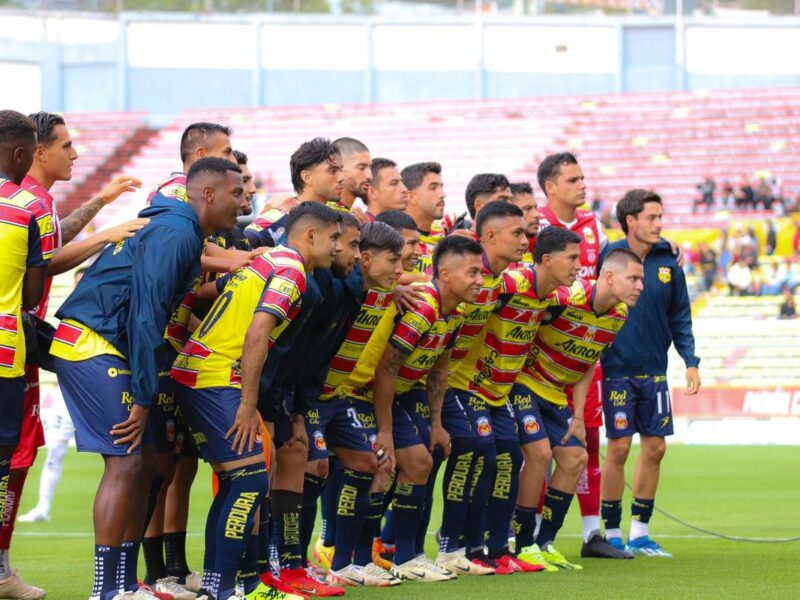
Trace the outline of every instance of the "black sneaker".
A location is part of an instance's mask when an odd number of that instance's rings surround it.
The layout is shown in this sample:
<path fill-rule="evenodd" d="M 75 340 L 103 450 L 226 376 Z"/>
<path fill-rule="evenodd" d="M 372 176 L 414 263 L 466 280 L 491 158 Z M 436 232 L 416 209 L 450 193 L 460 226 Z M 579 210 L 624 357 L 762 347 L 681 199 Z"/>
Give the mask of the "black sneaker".
<path fill-rule="evenodd" d="M 606 540 L 603 536 L 598 533 L 592 536 L 588 542 L 584 542 L 581 549 L 581 557 L 586 558 L 626 559 L 633 559 L 634 557 L 632 553 L 626 550 L 621 550 L 615 547 Z"/>

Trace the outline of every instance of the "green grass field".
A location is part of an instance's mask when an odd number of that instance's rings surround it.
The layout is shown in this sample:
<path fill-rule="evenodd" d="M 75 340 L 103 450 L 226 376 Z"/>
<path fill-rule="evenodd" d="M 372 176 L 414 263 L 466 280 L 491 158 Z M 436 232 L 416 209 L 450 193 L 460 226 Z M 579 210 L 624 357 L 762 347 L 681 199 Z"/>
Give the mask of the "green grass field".
<path fill-rule="evenodd" d="M 701 534 L 656 514 L 650 530 L 666 548 L 675 554 L 675 559 L 650 559 L 641 557 L 631 561 L 583 560 L 583 572 L 518 575 L 507 577 L 465 578 L 441 584 L 406 584 L 390 590 L 351 590 L 346 595 L 353 598 L 421 599 L 492 598 L 499 600 L 541 597 L 562 598 L 800 598 L 800 543 L 736 543 Z M 688 447 L 675 446 L 667 452 L 657 506 L 689 522 L 711 530 L 733 535 L 764 538 L 800 537 L 800 447 Z M 65 459 L 65 475 L 56 493 L 51 523 L 17 524 L 11 561 L 27 581 L 48 589 L 48 599 L 87 599 L 91 587 L 93 546 L 90 512 L 102 462 L 95 455 L 79 455 L 73 451 Z M 190 525 L 189 564 L 198 571 L 202 562 L 202 535 L 210 491 L 208 471 L 202 469 L 195 484 Z M 578 506 L 575 501 L 557 546 L 569 558 L 577 559 L 580 547 Z M 30 476 L 20 514 L 36 504 L 40 459 Z M 435 554 L 435 540 L 430 535 L 428 553 Z M 435 517 L 431 529 L 439 525 Z"/>

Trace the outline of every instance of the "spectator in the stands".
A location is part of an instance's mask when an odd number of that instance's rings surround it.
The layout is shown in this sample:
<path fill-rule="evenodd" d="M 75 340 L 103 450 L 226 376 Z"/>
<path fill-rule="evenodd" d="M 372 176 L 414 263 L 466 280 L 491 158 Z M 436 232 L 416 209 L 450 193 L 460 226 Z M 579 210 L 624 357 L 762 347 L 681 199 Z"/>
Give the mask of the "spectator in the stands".
<path fill-rule="evenodd" d="M 734 188 L 728 179 L 723 182 L 719 205 L 721 209 L 732 209 L 736 207 L 736 198 Z"/>
<path fill-rule="evenodd" d="M 745 175 L 741 176 L 738 194 L 736 196 L 736 202 L 737 208 L 744 209 L 752 209 L 754 206 L 754 192 L 748 177 Z"/>
<path fill-rule="evenodd" d="M 698 269 L 704 291 L 710 291 L 714 284 L 716 277 L 718 265 L 716 252 L 705 242 L 698 243 L 697 261 Z"/>
<path fill-rule="evenodd" d="M 754 208 L 759 208 L 759 204 L 766 210 L 770 210 L 772 206 L 773 200 L 771 187 L 765 178 L 761 177 L 755 192 Z"/>
<path fill-rule="evenodd" d="M 769 256 L 774 254 L 777 244 L 777 232 L 778 228 L 772 220 L 768 219 L 765 225 L 766 241 L 764 250 L 764 254 Z"/>
<path fill-rule="evenodd" d="M 792 291 L 788 287 L 783 289 L 784 301 L 780 306 L 779 319 L 792 319 L 796 318 L 796 310 L 794 298 Z"/>
<path fill-rule="evenodd" d="M 604 203 L 601 197 L 596 193 L 593 198 L 591 205 L 591 211 L 596 215 L 597 215 L 599 218 L 603 211 L 603 205 Z"/>
<path fill-rule="evenodd" d="M 714 201 L 714 196 L 716 188 L 716 184 L 714 180 L 711 176 L 707 176 L 701 183 L 696 186 L 699 191 L 699 193 L 694 205 L 693 210 L 695 212 L 698 206 L 704 206 L 706 211 L 708 211 L 713 207 Z"/>
<path fill-rule="evenodd" d="M 752 279 L 751 269 L 740 259 L 736 259 L 727 271 L 727 279 L 731 295 L 740 296 L 748 295 Z"/>

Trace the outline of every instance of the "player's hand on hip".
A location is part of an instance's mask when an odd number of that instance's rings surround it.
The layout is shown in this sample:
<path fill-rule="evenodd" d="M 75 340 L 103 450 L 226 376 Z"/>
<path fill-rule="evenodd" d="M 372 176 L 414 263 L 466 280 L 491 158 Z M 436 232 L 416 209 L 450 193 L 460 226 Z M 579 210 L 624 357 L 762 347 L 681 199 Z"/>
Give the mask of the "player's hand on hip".
<path fill-rule="evenodd" d="M 141 180 L 127 175 L 122 175 L 113 178 L 101 191 L 98 196 L 104 204 L 108 204 L 112 202 L 125 192 L 133 192 L 140 188 L 142 184 Z"/>
<path fill-rule="evenodd" d="M 696 367 L 689 367 L 686 372 L 687 390 L 687 395 L 696 395 L 699 390 L 701 385 L 701 381 L 698 368 Z"/>
<path fill-rule="evenodd" d="M 445 457 L 449 457 L 451 453 L 451 439 L 449 433 L 439 424 L 431 427 L 430 436 L 429 451 L 433 453 L 437 445 L 443 449 Z"/>
<path fill-rule="evenodd" d="M 124 422 L 113 425 L 110 435 L 115 436 L 121 436 L 117 439 L 113 441 L 114 445 L 130 444 L 127 453 L 131 454 L 136 448 L 140 446 L 143 433 L 146 426 L 149 411 L 149 407 L 136 404 L 132 404 L 128 418 Z"/>
<path fill-rule="evenodd" d="M 120 224 L 110 228 L 104 232 L 104 241 L 107 243 L 117 243 L 134 236 L 136 232 L 140 230 L 150 222 L 150 218 L 138 218 Z"/>
<path fill-rule="evenodd" d="M 583 417 L 573 417 L 567 430 L 561 441 L 561 444 L 566 444 L 571 437 L 574 437 L 586 448 L 586 432 L 585 423 Z"/>
<path fill-rule="evenodd" d="M 237 411 L 233 426 L 226 433 L 225 438 L 229 439 L 233 436 L 232 444 L 231 448 L 240 455 L 246 450 L 250 452 L 254 449 L 257 439 L 260 434 L 260 428 L 257 409 L 253 406 L 241 404 Z"/>

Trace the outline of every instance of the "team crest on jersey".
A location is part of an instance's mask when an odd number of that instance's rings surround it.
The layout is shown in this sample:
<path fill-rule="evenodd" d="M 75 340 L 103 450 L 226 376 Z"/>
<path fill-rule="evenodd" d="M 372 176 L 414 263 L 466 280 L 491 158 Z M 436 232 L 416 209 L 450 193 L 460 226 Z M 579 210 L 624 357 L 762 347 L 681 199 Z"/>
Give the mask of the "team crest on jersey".
<path fill-rule="evenodd" d="M 583 337 L 584 340 L 590 342 L 594 340 L 594 337 L 596 332 L 596 328 L 594 327 L 587 327 L 586 331 Z"/>
<path fill-rule="evenodd" d="M 525 433 L 530 434 L 534 434 L 539 432 L 540 428 L 536 418 L 531 415 L 526 415 L 523 420 L 523 426 Z"/>
<path fill-rule="evenodd" d="M 323 434 L 319 431 L 315 431 L 313 434 L 313 439 L 315 448 L 319 450 L 324 450 L 327 448 L 325 439 Z"/>
<path fill-rule="evenodd" d="M 595 235 L 593 231 L 590 227 L 583 227 L 583 236 L 585 240 L 588 244 L 594 245 L 596 243 L 596 239 Z"/>
<path fill-rule="evenodd" d="M 658 272 L 658 278 L 662 283 L 666 284 L 671 281 L 671 269 L 668 267 L 659 267 Z"/>
<path fill-rule="evenodd" d="M 166 440 L 170 443 L 175 442 L 176 438 L 176 425 L 174 419 L 169 419 L 165 424 L 165 432 Z"/>
<path fill-rule="evenodd" d="M 491 435 L 492 431 L 491 423 L 487 417 L 482 416 L 478 418 L 476 423 L 477 427 L 477 432 L 479 436 L 485 437 Z"/>
<path fill-rule="evenodd" d="M 628 426 L 628 421 L 626 413 L 620 411 L 614 414 L 614 426 L 616 430 L 625 430 Z"/>

